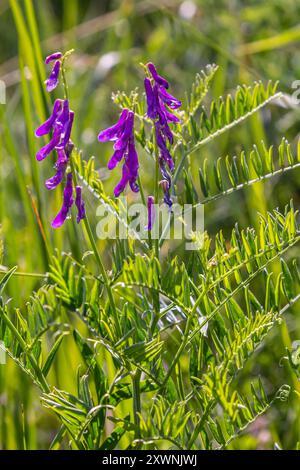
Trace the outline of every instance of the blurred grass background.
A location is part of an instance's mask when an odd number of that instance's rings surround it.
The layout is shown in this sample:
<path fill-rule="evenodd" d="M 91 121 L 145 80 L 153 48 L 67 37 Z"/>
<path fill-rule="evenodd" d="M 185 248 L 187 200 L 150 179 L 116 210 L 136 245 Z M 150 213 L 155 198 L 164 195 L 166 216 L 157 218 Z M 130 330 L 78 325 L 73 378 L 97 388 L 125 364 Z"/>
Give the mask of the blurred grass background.
<path fill-rule="evenodd" d="M 175 95 L 184 99 L 192 84 L 195 75 L 209 63 L 220 65 L 209 97 L 225 95 L 241 83 L 251 84 L 257 79 L 280 81 L 279 90 L 292 94 L 292 83 L 300 77 L 300 3 L 293 0 L 248 1 L 232 0 L 135 0 L 42 0 L 0 0 L 0 79 L 6 83 L 7 105 L 0 105 L 0 217 L 4 247 L 3 266 L 17 266 L 20 272 L 42 274 L 48 270 L 47 246 L 69 249 L 78 257 L 87 248 L 78 244 L 79 235 L 70 223 L 67 232 L 63 230 L 54 233 L 49 229 L 51 219 L 60 206 L 60 193 L 50 194 L 43 187 L 43 181 L 53 172 L 51 159 L 37 166 L 34 155 L 41 143 L 34 140 L 34 130 L 49 112 L 50 100 L 39 87 L 46 74 L 42 60 L 49 52 L 74 48 L 75 52 L 69 62 L 69 80 L 72 108 L 77 112 L 73 139 L 87 158 L 94 155 L 107 192 L 111 193 L 118 175 L 108 173 L 106 167 L 111 147 L 97 144 L 97 132 L 115 121 L 118 111 L 111 101 L 111 91 L 124 90 L 128 92 L 141 84 L 143 75 L 139 62 L 153 61 L 161 72 L 169 78 Z M 0 449 L 22 449 L 25 445 L 31 449 L 46 449 L 59 428 L 56 419 L 41 407 L 36 391 L 27 378 L 9 360 L 6 366 L 0 364 Z M 205 226 L 211 236 L 222 227 L 227 234 L 237 220 L 243 226 L 256 224 L 256 211 L 264 212 L 278 206 L 282 209 L 292 196 L 297 209 L 300 196 L 299 169 L 281 177 L 239 192 L 208 205 L 205 214 Z M 298 137 L 300 108 L 285 109 L 272 105 L 233 131 L 226 134 L 193 156 L 192 168 L 195 184 L 199 188 L 197 173 L 200 161 L 205 157 L 215 159 L 228 153 L 233 154 L 264 138 L 267 144 L 278 144 L 284 135 L 293 143 Z M 286 448 L 292 448 L 300 438 L 299 410 L 287 403 L 262 418 L 248 434 L 231 444 L 233 448 L 269 448 L 275 440 Z M 289 371 L 279 364 L 291 339 L 300 339 L 299 311 L 296 305 L 288 314 L 287 321 L 291 337 L 286 334 L 285 326 L 279 327 L 268 338 L 264 350 L 250 361 L 246 374 L 263 374 L 271 392 L 289 379 Z M 59 387 L 72 392 L 75 386 L 76 372 L 80 359 L 72 341 L 67 339 L 59 354 L 53 381 Z M 23 307 L 32 291 L 42 285 L 39 277 L 17 276 L 9 285 L 13 305 Z M 152 182 L 152 165 L 141 151 L 141 176 L 146 186 Z M 91 218 L 96 212 L 95 201 L 89 198 L 87 204 Z M 35 213 L 39 211 L 45 233 L 41 235 Z"/>

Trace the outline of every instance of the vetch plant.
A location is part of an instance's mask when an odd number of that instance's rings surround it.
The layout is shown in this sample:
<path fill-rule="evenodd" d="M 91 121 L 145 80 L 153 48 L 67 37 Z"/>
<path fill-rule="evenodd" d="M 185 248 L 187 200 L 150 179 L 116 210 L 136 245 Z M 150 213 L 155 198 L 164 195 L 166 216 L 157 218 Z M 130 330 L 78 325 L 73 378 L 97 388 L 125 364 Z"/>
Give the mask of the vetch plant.
<path fill-rule="evenodd" d="M 49 79 L 46 81 L 47 91 L 51 92 L 58 86 L 60 69 L 62 69 L 65 91 L 65 99 L 55 101 L 51 116 L 35 132 L 36 137 L 41 137 L 52 132 L 52 137 L 49 143 L 38 151 L 36 158 L 39 161 L 43 161 L 54 149 L 57 153 L 57 160 L 55 166 L 56 170 L 56 174 L 45 182 L 46 188 L 50 190 L 55 189 L 64 179 L 66 172 L 74 146 L 71 140 L 71 135 L 74 118 L 74 112 L 70 110 L 67 87 L 65 76 L 64 65 L 66 59 L 72 51 L 68 51 L 64 56 L 59 52 L 52 54 L 46 58 L 45 63 L 47 64 L 55 60 L 55 63 Z M 52 228 L 57 228 L 61 227 L 69 215 L 71 209 L 74 202 L 73 195 L 73 176 L 71 171 L 67 174 L 62 207 L 52 223 Z M 84 203 L 82 200 L 82 192 L 80 186 L 76 186 L 77 224 L 85 217 Z"/>
<path fill-rule="evenodd" d="M 55 63 L 46 84 L 48 91 L 58 90 L 60 80 L 64 89 L 64 99 L 55 99 L 51 116 L 36 130 L 36 138 L 50 135 L 50 141 L 36 153 L 39 162 L 56 154 L 55 174 L 46 181 L 46 189 L 53 190 L 64 184 L 62 207 L 51 226 L 67 233 L 72 206 L 77 208 L 77 221 L 83 229 L 83 237 L 91 250 L 78 259 L 73 253 L 52 252 L 49 273 L 23 309 L 13 310 L 3 293 L 7 284 L 16 273 L 16 267 L 6 273 L 0 283 L 1 303 L 0 330 L 7 354 L 28 376 L 39 390 L 42 405 L 58 418 L 57 432 L 49 448 L 94 449 L 106 450 L 119 449 L 225 449 L 248 432 L 250 425 L 271 409 L 273 404 L 288 401 L 291 388 L 298 389 L 295 377 L 274 391 L 254 371 L 242 387 L 239 378 L 249 373 L 246 366 L 254 355 L 263 350 L 268 333 L 284 320 L 284 315 L 300 298 L 300 276 L 294 248 L 300 240 L 297 212 L 291 200 L 281 212 L 276 208 L 264 214 L 258 214 L 255 227 L 242 228 L 236 223 L 226 240 L 221 229 L 213 239 L 207 233 L 191 232 L 191 240 L 202 242 L 190 258 L 170 247 L 166 257 L 164 234 L 176 217 L 174 200 L 191 204 L 191 210 L 292 170 L 300 166 L 300 145 L 290 144 L 284 137 L 277 149 L 262 142 L 256 143 L 251 151 L 241 150 L 237 156 L 222 156 L 214 161 L 203 158 L 198 162 L 197 151 L 224 133 L 229 131 L 265 106 L 280 99 L 276 84 L 240 86 L 233 95 L 212 101 L 209 110 L 203 104 L 217 68 L 214 64 L 197 76 L 188 99 L 180 101 L 169 92 L 169 82 L 150 61 L 145 67 L 144 90 L 114 95 L 114 102 L 121 110 L 117 123 L 99 133 L 99 142 L 114 142 L 108 169 L 114 170 L 122 164 L 122 175 L 112 194 L 107 194 L 93 159 L 85 160 L 71 138 L 75 112 L 71 111 L 65 68 L 66 52 L 49 55 L 45 63 Z M 83 201 L 83 191 L 91 195 L 97 204 L 104 204 L 125 228 L 130 222 L 114 199 L 129 194 L 141 200 L 147 210 L 146 239 L 134 237 L 112 241 L 112 266 L 106 266 L 93 232 L 94 223 Z M 76 373 L 77 392 L 60 389 L 52 372 L 67 337 L 82 358 Z M 146 160 L 151 163 L 154 184 L 149 194 L 140 172 Z M 165 226 L 160 227 L 156 204 L 165 204 L 169 216 Z M 190 170 L 195 161 L 199 169 L 198 186 L 191 176 Z M 160 229 L 159 238 L 151 235 L 156 221 Z M 295 352 L 289 352 L 295 368 L 299 366 Z"/>

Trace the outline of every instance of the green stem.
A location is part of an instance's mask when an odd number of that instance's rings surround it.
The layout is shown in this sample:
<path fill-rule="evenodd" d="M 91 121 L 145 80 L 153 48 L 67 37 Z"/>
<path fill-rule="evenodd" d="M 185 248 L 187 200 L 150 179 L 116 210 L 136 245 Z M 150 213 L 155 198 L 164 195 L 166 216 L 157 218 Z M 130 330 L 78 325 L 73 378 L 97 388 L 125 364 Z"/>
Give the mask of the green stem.
<path fill-rule="evenodd" d="M 175 366 L 187 344 L 189 337 L 190 328 L 193 320 L 193 315 L 189 316 L 187 320 L 185 329 L 181 344 L 175 355 L 175 356 L 165 376 L 164 380 L 162 384 L 162 388 L 164 388 L 167 383 L 168 380 L 172 373 Z"/>
<path fill-rule="evenodd" d="M 141 199 L 144 206 L 147 207 L 146 197 L 145 196 L 144 192 L 143 187 L 140 176 L 138 176 L 138 183 L 140 190 Z M 148 231 L 148 240 L 150 252 L 152 249 L 152 242 L 151 231 Z"/>
<path fill-rule="evenodd" d="M 110 303 L 115 319 L 116 323 L 116 327 L 118 331 L 118 335 L 121 335 L 121 329 L 119 323 L 118 315 L 112 290 L 109 279 L 104 266 L 101 259 L 91 228 L 87 216 L 84 220 L 85 227 L 91 244 L 93 248 L 98 265 L 105 284 Z"/>
<path fill-rule="evenodd" d="M 141 371 L 137 369 L 136 371 L 132 373 L 133 406 L 134 423 L 136 428 L 135 438 L 138 439 L 141 437 L 140 428 L 140 422 L 141 404 L 140 385 Z"/>
<path fill-rule="evenodd" d="M 63 57 L 62 60 L 61 73 L 64 91 L 64 96 L 66 100 L 69 100 L 69 92 L 68 85 L 66 77 L 65 62 L 68 57 L 74 52 L 74 49 L 71 50 L 66 52 Z"/>
<path fill-rule="evenodd" d="M 43 273 L 29 273 L 17 271 L 13 273 L 13 276 L 26 277 L 43 279 L 46 278 L 50 277 L 49 276 L 47 273 L 41 274 Z M 7 274 L 9 270 L 0 269 L 0 275 L 3 274 Z"/>
<path fill-rule="evenodd" d="M 141 179 L 139 174 L 138 179 L 138 183 L 140 190 L 141 199 L 143 204 L 146 206 L 146 200 L 142 184 Z"/>

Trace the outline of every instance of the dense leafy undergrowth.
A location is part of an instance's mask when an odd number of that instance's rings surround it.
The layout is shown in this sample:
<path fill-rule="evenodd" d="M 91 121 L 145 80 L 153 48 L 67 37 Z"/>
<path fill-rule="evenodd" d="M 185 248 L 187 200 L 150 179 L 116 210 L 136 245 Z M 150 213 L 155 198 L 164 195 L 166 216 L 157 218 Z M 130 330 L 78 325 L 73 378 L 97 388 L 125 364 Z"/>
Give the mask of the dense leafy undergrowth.
<path fill-rule="evenodd" d="M 262 207 L 248 228 L 239 221 L 211 236 L 209 231 L 190 233 L 192 241 L 201 242 L 196 250 L 186 252 L 182 243 L 170 243 L 163 238 L 154 241 L 150 235 L 143 239 L 133 228 L 129 238 L 108 241 L 105 254 L 95 240 L 95 221 L 89 207 L 79 213 L 79 232 L 72 219 L 59 229 L 61 238 L 70 236 L 67 228 L 82 234 L 71 238 L 70 250 L 58 249 L 45 228 L 45 218 L 39 211 L 44 197 L 36 170 L 32 170 L 34 196 L 28 197 L 19 165 L 16 175 L 23 190 L 25 212 L 38 233 L 40 250 L 49 269 L 40 275 L 38 288 L 17 308 L 6 293 L 15 276 L 22 276 L 17 267 L 5 270 L 1 280 L 0 336 L 10 364 L 12 360 L 27 378 L 26 384 L 38 391 L 41 406 L 56 418 L 50 449 L 227 449 L 264 423 L 265 416 L 271 416 L 273 408 L 287 414 L 289 405 L 299 402 L 299 343 L 290 344 L 286 316 L 300 298 L 300 278 L 298 254 L 300 235 L 297 209 L 293 202 L 293 194 L 285 193 L 285 205 L 280 209 Z M 256 117 L 260 110 L 279 104 L 282 96 L 277 83 L 254 82 L 252 86 L 242 85 L 226 96 L 210 101 L 208 93 L 218 71 L 217 65 L 208 65 L 196 78 L 180 107 L 168 97 L 164 108 L 161 101 L 157 116 L 149 111 L 152 95 L 146 97 L 142 86 L 130 94 L 120 92 L 113 94 L 113 106 L 135 116 L 135 127 L 129 139 L 129 146 L 135 141 L 141 169 L 146 161 L 155 182 L 150 194 L 131 160 L 133 149 L 124 154 L 123 178 L 127 171 L 131 189 L 141 192 L 136 198 L 145 202 L 148 193 L 170 208 L 168 224 L 177 217 L 172 212 L 172 204 L 189 204 L 192 212 L 202 205 L 218 204 L 235 193 L 240 194 L 291 173 L 300 166 L 300 141 L 282 139 L 279 144 L 269 145 L 260 140 L 248 148 L 239 141 L 239 150 L 214 158 L 206 157 L 205 148 L 243 122 Z M 105 182 L 93 158 L 83 158 L 84 149 L 76 148 L 76 137 L 63 164 L 61 182 L 67 170 L 88 201 L 106 208 L 124 228 L 129 224 L 112 193 L 105 190 Z M 275 387 L 256 366 L 266 347 L 277 349 L 275 330 L 287 339 L 280 364 L 275 361 L 270 367 L 284 367 L 286 381 Z M 35 148 L 33 128 L 30 124 L 30 97 L 22 60 L 31 60 L 24 48 L 21 58 L 21 80 L 25 103 L 25 118 L 30 150 Z M 166 87 L 162 79 L 148 73 L 149 65 L 146 74 L 154 91 L 164 96 Z M 65 190 L 63 207 L 59 217 L 59 226 L 66 220 L 73 202 Z M 64 363 L 64 374 L 76 375 L 73 388 L 61 387 L 60 362 Z M 4 138 L 13 156 L 17 159 L 8 124 L 4 119 Z M 65 101 L 68 96 L 65 61 L 69 54 L 62 57 L 62 67 Z M 38 96 L 40 84 L 38 79 L 35 85 L 35 104 L 43 105 Z M 15 17 L 21 22 L 17 5 L 13 2 Z M 161 121 L 161 109 L 165 112 L 170 122 Z M 162 172 L 163 184 L 159 184 L 158 172 Z M 26 425 L 22 432 L 26 448 Z M 275 438 L 269 445 L 280 447 Z M 46 100 L 50 110 L 51 98 L 47 95 Z M 168 128 L 173 135 L 168 144 Z M 32 158 L 31 164 L 35 169 L 37 164 Z"/>

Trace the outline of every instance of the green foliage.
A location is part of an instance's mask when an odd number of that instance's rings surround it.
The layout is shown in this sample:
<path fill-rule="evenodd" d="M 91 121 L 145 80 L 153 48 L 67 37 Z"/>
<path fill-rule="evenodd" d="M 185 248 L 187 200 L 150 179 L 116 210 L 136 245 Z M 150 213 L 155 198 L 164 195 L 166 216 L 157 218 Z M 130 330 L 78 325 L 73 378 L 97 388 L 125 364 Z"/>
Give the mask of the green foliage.
<path fill-rule="evenodd" d="M 198 122 L 193 123 L 194 118 L 191 117 L 192 127 L 186 126 L 189 132 L 188 139 L 185 139 L 189 142 L 188 153 L 190 154 L 196 151 L 201 146 L 208 141 L 238 124 L 247 118 L 274 99 L 279 97 L 281 93 L 276 93 L 278 83 L 269 82 L 265 87 L 260 81 L 252 87 L 244 85 L 237 88 L 234 95 L 227 95 L 225 100 L 222 96 L 216 101 L 212 101 L 210 107 L 209 112 L 203 105 Z"/>
<path fill-rule="evenodd" d="M 299 162 L 300 156 L 299 151 L 300 147 L 298 143 L 297 156 L 292 152 L 290 143 L 283 137 L 275 156 L 272 144 L 268 149 L 263 141 L 258 145 L 254 145 L 252 150 L 249 152 L 242 151 L 238 156 L 231 157 L 227 155 L 225 158 L 218 158 L 215 163 L 210 162 L 206 158 L 199 170 L 200 185 L 204 198 L 200 203 L 206 203 L 227 195 L 263 180 L 278 176 L 295 168 L 299 167 Z"/>
<path fill-rule="evenodd" d="M 25 0 L 23 5 L 11 0 L 10 5 L 20 45 L 19 56 L 22 97 L 21 128 L 12 125 L 17 94 L 1 117 L 0 141 L 7 161 L 0 180 L 8 194 L 1 202 L 4 242 L 0 247 L 1 268 L 0 293 L 0 338 L 9 361 L 0 374 L 0 447 L 95 450 L 140 449 L 233 449 L 264 446 L 255 427 L 261 423 L 269 433 L 266 448 L 299 447 L 300 388 L 299 331 L 295 306 L 300 298 L 298 199 L 297 173 L 300 163 L 300 145 L 290 122 L 297 121 L 291 109 L 287 120 L 282 119 L 282 107 L 272 124 L 268 108 L 272 102 L 275 115 L 282 93 L 277 91 L 278 83 L 257 81 L 250 87 L 249 55 L 259 71 L 268 67 L 268 74 L 274 78 L 282 75 L 285 82 L 289 59 L 282 55 L 282 65 L 277 58 L 266 64 L 253 56 L 260 50 L 270 50 L 268 40 L 261 39 L 260 24 L 265 25 L 271 15 L 268 5 L 243 7 L 236 19 L 220 1 L 220 13 L 206 36 L 208 25 L 203 23 L 203 30 L 173 13 L 159 11 L 164 20 L 153 32 L 156 15 L 151 9 L 140 17 L 143 6 L 130 5 L 128 18 L 121 9 L 116 16 L 125 15 L 103 42 L 103 56 L 117 62 L 99 62 L 92 79 L 74 65 L 73 79 L 70 84 L 72 107 L 78 106 L 76 145 L 72 158 L 77 177 L 85 190 L 88 213 L 100 204 L 125 227 L 129 226 L 128 218 L 112 196 L 110 177 L 104 168 L 109 153 L 89 143 L 91 131 L 112 121 L 111 89 L 127 88 L 112 95 L 113 105 L 135 109 L 143 198 L 153 191 L 155 145 L 142 89 L 134 87 L 142 72 L 137 63 L 146 61 L 153 54 L 182 96 L 189 89 L 178 114 L 182 123 L 174 128 L 175 144 L 171 149 L 176 165 L 171 191 L 181 204 L 207 205 L 206 233 L 192 235 L 202 243 L 195 252 L 186 252 L 180 244 L 173 244 L 161 239 L 159 257 L 152 248 L 154 240 L 142 240 L 136 230 L 131 230 L 129 239 L 96 243 L 105 271 L 100 271 L 95 246 L 88 246 L 87 226 L 82 233 L 70 222 L 63 231 L 54 234 L 48 229 L 49 201 L 40 189 L 42 178 L 34 162 L 33 122 L 47 115 L 50 101 L 41 87 L 45 75 L 33 1 Z M 279 12 L 274 32 L 277 46 L 293 40 L 294 33 L 276 34 L 280 26 L 285 30 L 294 16 L 293 7 L 277 1 Z M 231 30 L 240 26 L 240 20 L 253 24 L 253 43 L 232 46 Z M 130 44 L 140 45 L 133 34 L 136 20 L 141 20 L 149 42 L 129 50 Z M 223 66 L 209 65 L 199 72 L 199 47 L 203 52 L 212 50 L 208 62 L 220 62 Z M 75 42 L 73 18 L 62 9 L 63 22 L 71 28 L 65 41 Z M 45 441 L 35 437 L 35 430 L 45 425 L 39 417 L 47 416 L 47 431 Z M 220 35 L 233 55 L 209 38 Z M 25 408 L 23 429 L 18 420 L 20 414 L 19 400 Z M 80 2 L 74 1 L 73 15 L 84 13 Z M 17 187 L 20 201 L 8 204 Z M 245 84 L 226 94 L 241 77 Z M 210 11 L 211 6 L 201 0 L 198 4 Z M 96 45 L 86 42 L 86 50 L 93 51 Z M 190 75 L 196 63 L 196 79 Z M 27 144 L 22 134 L 25 121 Z M 239 54 L 245 54 L 243 63 L 239 63 Z M 54 15 L 49 5 L 45 14 Z M 87 63 L 95 59 L 87 55 Z"/>
<path fill-rule="evenodd" d="M 259 234 L 250 228 L 241 231 L 234 229 L 227 250 L 221 231 L 216 237 L 214 251 L 207 238 L 195 264 L 193 280 L 180 259 L 167 262 L 163 270 L 156 259 L 132 252 L 112 286 L 125 307 L 119 309 L 122 337 L 116 337 L 115 325 L 102 294 L 100 280 L 90 279 L 86 288 L 83 275 L 84 265 L 75 269 L 69 257 L 54 257 L 49 279 L 55 286 L 40 290 L 28 306 L 29 321 L 16 309 L 15 321 L 10 320 L 7 305 L 2 308 L 1 322 L 2 336 L 9 354 L 43 391 L 42 404 L 54 412 L 60 419 L 71 439 L 72 447 L 81 449 L 114 448 L 128 432 L 131 437 L 131 446 L 153 446 L 161 441 L 180 449 L 226 447 L 259 416 L 266 412 L 276 400 L 287 400 L 289 387 L 285 384 L 272 398 L 268 398 L 261 381 L 251 387 L 250 397 L 235 389 L 236 378 L 249 359 L 261 345 L 269 331 L 279 322 L 286 309 L 300 298 L 299 273 L 296 263 L 287 263 L 281 258 L 281 271 L 275 276 L 267 267 L 300 239 L 294 211 L 292 206 L 282 214 L 277 211 L 260 218 Z M 46 380 L 64 336 L 68 334 L 57 321 L 55 311 L 64 307 L 68 312 L 76 311 L 89 332 L 86 340 L 74 329 L 74 339 L 88 369 L 78 377 L 77 396 L 50 387 Z M 108 410 L 118 410 L 123 401 L 134 399 L 134 378 L 137 373 L 148 377 L 138 384 L 141 397 L 148 393 L 154 394 L 155 398 L 147 414 L 138 415 L 139 428 L 127 418 L 118 418 L 112 436 L 106 436 L 105 419 Z M 99 367 L 98 356 L 104 352 L 111 355 L 117 374 L 109 385 L 105 372 Z M 42 336 L 49 330 L 55 332 L 55 340 L 46 358 L 42 358 L 40 343 Z M 162 306 L 154 332 L 151 306 L 153 291 L 162 297 Z M 258 298 L 249 286 L 259 275 L 263 284 L 264 298 Z M 189 355 L 190 380 L 181 365 L 180 354 Z M 53 294 L 58 301 L 55 308 L 43 308 L 46 295 L 48 305 L 53 305 Z M 175 318 L 179 327 L 176 334 L 173 330 Z M 172 351 L 177 343 L 177 353 L 172 355 Z M 132 385 L 125 379 L 132 376 Z M 94 384 L 96 394 L 90 388 Z"/>

